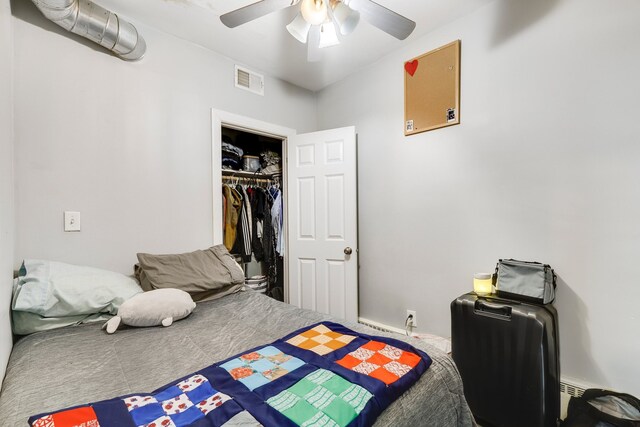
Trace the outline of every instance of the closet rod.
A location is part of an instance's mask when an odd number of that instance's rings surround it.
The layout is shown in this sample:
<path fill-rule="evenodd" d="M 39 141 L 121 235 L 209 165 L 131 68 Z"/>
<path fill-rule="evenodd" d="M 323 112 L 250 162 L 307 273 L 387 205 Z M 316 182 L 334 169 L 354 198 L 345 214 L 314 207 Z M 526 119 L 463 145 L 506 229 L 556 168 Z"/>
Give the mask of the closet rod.
<path fill-rule="evenodd" d="M 271 183 L 276 181 L 271 179 L 257 178 L 240 177 L 230 176 L 224 176 L 222 177 L 223 181 L 245 181 L 256 182 Z"/>

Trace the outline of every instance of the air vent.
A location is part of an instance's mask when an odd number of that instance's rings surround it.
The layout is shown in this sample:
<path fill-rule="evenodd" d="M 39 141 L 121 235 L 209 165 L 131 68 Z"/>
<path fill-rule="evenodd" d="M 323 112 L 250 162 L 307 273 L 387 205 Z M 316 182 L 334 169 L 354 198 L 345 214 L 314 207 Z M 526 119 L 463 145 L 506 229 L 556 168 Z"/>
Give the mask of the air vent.
<path fill-rule="evenodd" d="M 561 393 L 565 393 L 573 397 L 580 397 L 584 394 L 585 389 L 579 386 L 566 381 L 567 380 L 564 380 L 560 382 L 560 391 Z"/>
<path fill-rule="evenodd" d="M 376 330 L 383 332 L 389 332 L 398 333 L 404 335 L 406 334 L 406 330 L 387 325 L 382 323 L 359 317 L 358 319 L 358 323 L 368 326 Z"/>
<path fill-rule="evenodd" d="M 264 76 L 255 72 L 242 67 L 235 65 L 235 86 L 237 87 L 264 96 Z"/>

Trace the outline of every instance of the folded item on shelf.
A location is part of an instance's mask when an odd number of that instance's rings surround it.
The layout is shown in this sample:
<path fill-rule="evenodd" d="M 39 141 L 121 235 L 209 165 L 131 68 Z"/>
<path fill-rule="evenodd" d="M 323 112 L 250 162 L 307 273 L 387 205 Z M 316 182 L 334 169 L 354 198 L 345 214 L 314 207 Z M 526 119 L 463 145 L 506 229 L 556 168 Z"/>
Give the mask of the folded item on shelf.
<path fill-rule="evenodd" d="M 222 149 L 223 153 L 226 151 L 234 154 L 238 156 L 238 157 L 242 157 L 244 153 L 244 151 L 240 148 L 228 142 L 223 141 L 222 144 Z"/>
<path fill-rule="evenodd" d="M 222 159 L 222 163 L 223 167 L 225 167 L 236 170 L 239 170 L 241 165 L 240 161 L 232 158 L 227 158 L 223 157 Z"/>
<path fill-rule="evenodd" d="M 262 169 L 262 173 L 265 174 L 276 174 L 281 173 L 281 169 L 280 165 L 270 165 Z"/>
<path fill-rule="evenodd" d="M 265 167 L 273 165 L 279 165 L 281 162 L 281 156 L 277 153 L 273 151 L 265 151 L 260 154 L 260 156 L 261 162 L 263 167 Z"/>

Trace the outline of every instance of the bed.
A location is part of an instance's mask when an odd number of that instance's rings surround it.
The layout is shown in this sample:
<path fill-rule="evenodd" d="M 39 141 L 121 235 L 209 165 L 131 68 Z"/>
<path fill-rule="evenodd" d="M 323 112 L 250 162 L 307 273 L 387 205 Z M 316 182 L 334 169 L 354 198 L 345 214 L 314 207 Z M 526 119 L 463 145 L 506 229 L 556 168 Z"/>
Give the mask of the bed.
<path fill-rule="evenodd" d="M 463 395 L 461 379 L 451 358 L 433 346 L 418 340 L 377 331 L 365 326 L 333 319 L 329 316 L 284 304 L 252 291 L 245 291 L 226 296 L 217 300 L 200 303 L 189 317 L 167 328 L 126 328 L 110 336 L 100 329 L 101 324 L 88 324 L 35 333 L 20 340 L 14 346 L 0 396 L 0 418 L 2 426 L 27 426 L 27 419 L 32 415 L 137 392 L 151 391 L 172 381 L 258 345 L 267 344 L 288 334 L 297 329 L 323 321 L 334 321 L 358 332 L 401 339 L 428 353 L 433 363 L 416 384 L 388 407 L 376 421 L 375 426 L 471 426 L 475 424 Z"/>

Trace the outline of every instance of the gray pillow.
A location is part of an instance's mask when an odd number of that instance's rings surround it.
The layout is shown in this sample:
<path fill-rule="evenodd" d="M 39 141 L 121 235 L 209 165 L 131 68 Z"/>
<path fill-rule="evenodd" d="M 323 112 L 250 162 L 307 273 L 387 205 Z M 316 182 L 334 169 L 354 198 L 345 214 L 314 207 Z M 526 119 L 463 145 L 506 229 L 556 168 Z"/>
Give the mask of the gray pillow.
<path fill-rule="evenodd" d="M 228 294 L 241 290 L 244 284 L 244 272 L 232 256 L 222 244 L 207 249 L 181 254 L 156 255 L 144 253 L 138 253 L 139 268 L 136 269 L 136 274 L 143 289 L 147 291 L 155 289 L 176 288 L 189 293 L 195 301 L 203 301 L 219 298 Z"/>

